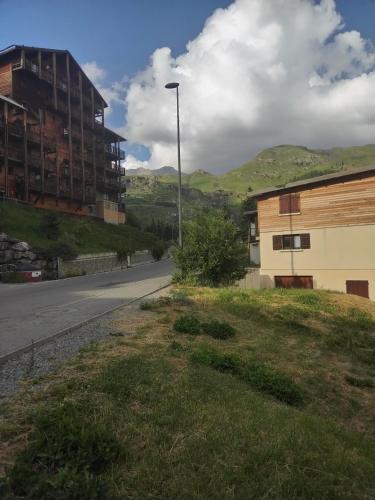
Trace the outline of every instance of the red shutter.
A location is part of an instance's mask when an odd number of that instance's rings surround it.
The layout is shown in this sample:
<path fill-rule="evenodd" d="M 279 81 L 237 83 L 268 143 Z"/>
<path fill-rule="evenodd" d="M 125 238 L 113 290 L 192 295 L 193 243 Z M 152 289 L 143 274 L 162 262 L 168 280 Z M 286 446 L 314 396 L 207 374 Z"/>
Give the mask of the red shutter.
<path fill-rule="evenodd" d="M 300 211 L 300 195 L 299 193 L 295 193 L 290 195 L 290 205 L 291 213 L 299 213 Z"/>
<path fill-rule="evenodd" d="M 304 233 L 306 234 L 300 234 L 301 244 L 301 249 L 307 249 L 311 248 L 310 245 L 310 234 L 308 233 Z"/>
<path fill-rule="evenodd" d="M 276 235 L 274 236 L 273 237 L 273 250 L 281 250 L 282 248 L 282 236 L 280 235 Z"/>
<path fill-rule="evenodd" d="M 286 195 L 281 195 L 279 198 L 279 213 L 282 214 L 289 214 L 290 212 L 290 195 L 288 194 Z"/>
<path fill-rule="evenodd" d="M 299 213 L 300 211 L 300 194 L 298 193 L 294 193 L 290 194 L 282 195 L 279 198 L 279 212 L 280 214 L 284 214 Z"/>

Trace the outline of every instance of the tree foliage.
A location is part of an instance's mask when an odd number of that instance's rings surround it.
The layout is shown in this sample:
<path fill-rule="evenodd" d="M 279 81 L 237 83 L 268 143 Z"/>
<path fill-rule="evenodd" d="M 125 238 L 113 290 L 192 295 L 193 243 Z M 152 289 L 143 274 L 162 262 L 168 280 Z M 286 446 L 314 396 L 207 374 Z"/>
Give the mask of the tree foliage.
<path fill-rule="evenodd" d="M 184 226 L 184 247 L 175 249 L 174 254 L 177 270 L 175 277 L 176 281 L 180 281 L 196 285 L 203 285 L 216 286 L 220 284 L 230 284 L 244 276 L 246 272 L 246 249 L 239 236 L 239 230 L 233 221 L 225 216 L 224 211 L 201 213 L 192 221 L 187 222 Z"/>

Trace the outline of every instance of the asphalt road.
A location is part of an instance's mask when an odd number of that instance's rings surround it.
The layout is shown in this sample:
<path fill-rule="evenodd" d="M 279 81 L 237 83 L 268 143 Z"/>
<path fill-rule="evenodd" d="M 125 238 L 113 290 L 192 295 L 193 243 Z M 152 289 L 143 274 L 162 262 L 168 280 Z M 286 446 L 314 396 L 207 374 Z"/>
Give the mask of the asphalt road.
<path fill-rule="evenodd" d="M 173 270 L 173 263 L 167 259 L 156 263 L 145 264 L 137 267 L 121 271 L 116 271 L 56 281 L 14 285 L 0 284 L 0 357 L 60 331 L 84 321 L 119 305 L 128 303 L 168 284 Z"/>

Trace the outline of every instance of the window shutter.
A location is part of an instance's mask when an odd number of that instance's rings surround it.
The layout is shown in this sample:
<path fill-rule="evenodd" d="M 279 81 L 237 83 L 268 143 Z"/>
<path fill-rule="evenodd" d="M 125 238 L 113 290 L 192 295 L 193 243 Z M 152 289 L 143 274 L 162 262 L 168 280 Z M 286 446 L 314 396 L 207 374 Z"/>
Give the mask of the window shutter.
<path fill-rule="evenodd" d="M 282 248 L 282 236 L 280 235 L 274 235 L 273 238 L 273 250 L 281 250 Z"/>
<path fill-rule="evenodd" d="M 300 235 L 301 241 L 301 248 L 303 249 L 307 249 L 311 248 L 310 245 L 310 235 L 309 233 L 305 233 Z"/>
<path fill-rule="evenodd" d="M 279 213 L 282 214 L 289 214 L 290 212 L 290 195 L 288 194 L 286 195 L 281 195 L 279 198 Z"/>
<path fill-rule="evenodd" d="M 300 211 L 300 195 L 299 193 L 295 193 L 290 195 L 290 203 L 291 213 L 299 213 Z"/>

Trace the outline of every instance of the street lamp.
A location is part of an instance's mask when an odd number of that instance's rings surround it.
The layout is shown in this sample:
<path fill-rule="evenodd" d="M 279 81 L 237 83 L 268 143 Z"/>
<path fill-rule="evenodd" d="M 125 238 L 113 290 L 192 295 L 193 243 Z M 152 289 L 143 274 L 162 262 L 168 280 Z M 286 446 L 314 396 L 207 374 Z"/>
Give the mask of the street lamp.
<path fill-rule="evenodd" d="M 179 229 L 179 246 L 181 247 L 183 246 L 182 231 L 182 211 L 181 188 L 181 167 L 180 144 L 180 135 L 179 112 L 179 83 L 177 82 L 166 83 L 165 88 L 168 89 L 176 89 L 177 107 L 177 137 L 178 159 L 178 207 Z"/>

